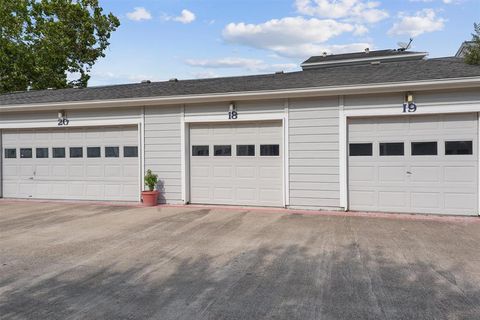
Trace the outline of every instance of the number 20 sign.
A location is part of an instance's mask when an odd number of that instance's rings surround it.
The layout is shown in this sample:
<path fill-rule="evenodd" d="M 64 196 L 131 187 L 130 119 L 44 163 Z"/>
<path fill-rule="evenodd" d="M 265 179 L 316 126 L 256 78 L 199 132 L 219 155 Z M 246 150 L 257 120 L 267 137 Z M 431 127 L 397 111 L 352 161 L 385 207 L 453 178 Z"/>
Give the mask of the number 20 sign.
<path fill-rule="evenodd" d="M 404 103 L 403 106 L 403 113 L 413 113 L 417 111 L 417 105 L 414 103 Z"/>
<path fill-rule="evenodd" d="M 67 126 L 69 124 L 69 120 L 66 118 L 59 118 L 58 121 L 58 126 Z"/>

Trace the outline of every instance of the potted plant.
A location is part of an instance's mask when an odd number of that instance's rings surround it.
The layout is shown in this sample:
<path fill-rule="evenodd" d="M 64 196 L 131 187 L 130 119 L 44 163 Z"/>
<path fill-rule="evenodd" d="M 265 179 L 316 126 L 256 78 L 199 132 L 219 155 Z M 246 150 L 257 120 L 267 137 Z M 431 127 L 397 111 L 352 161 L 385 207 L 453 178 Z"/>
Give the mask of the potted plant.
<path fill-rule="evenodd" d="M 147 170 L 146 174 L 144 178 L 145 184 L 148 188 L 148 190 L 142 191 L 142 196 L 143 204 L 146 206 L 156 206 L 158 202 L 159 191 L 154 189 L 156 187 L 158 180 L 158 175 L 152 173 L 151 169 Z"/>

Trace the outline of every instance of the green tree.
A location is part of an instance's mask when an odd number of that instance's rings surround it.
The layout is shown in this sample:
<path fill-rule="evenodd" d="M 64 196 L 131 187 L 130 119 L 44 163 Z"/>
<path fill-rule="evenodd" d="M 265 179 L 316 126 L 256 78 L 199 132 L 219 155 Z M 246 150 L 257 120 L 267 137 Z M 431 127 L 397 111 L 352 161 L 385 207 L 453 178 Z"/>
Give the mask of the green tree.
<path fill-rule="evenodd" d="M 24 90 L 28 88 L 37 89 L 75 87 L 73 86 L 86 87 L 90 77 L 88 73 L 98 58 L 105 56 L 105 51 L 109 44 L 110 35 L 120 24 L 118 18 L 111 13 L 105 15 L 97 0 L 0 0 L 0 93 Z"/>
<path fill-rule="evenodd" d="M 472 35 L 472 44 L 469 46 L 465 55 L 465 61 L 469 64 L 480 65 L 480 23 L 474 23 L 474 32 Z"/>

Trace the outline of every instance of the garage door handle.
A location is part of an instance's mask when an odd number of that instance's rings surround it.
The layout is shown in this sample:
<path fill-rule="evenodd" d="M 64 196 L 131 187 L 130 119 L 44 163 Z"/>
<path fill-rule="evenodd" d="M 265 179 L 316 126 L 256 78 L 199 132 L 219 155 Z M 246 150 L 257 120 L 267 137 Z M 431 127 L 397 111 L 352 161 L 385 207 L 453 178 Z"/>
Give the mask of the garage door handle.
<path fill-rule="evenodd" d="M 408 174 L 413 174 L 409 171 L 405 172 Z"/>

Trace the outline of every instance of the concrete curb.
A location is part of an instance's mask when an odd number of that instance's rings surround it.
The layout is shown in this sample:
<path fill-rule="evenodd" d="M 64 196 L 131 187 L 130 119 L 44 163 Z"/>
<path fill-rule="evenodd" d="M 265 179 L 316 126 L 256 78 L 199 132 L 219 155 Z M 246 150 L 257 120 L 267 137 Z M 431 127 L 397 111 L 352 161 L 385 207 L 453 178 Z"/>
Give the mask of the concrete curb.
<path fill-rule="evenodd" d="M 322 211 L 312 210 L 290 209 L 278 208 L 256 207 L 234 206 L 208 205 L 188 205 L 163 204 L 156 208 L 196 208 L 227 211 L 247 211 L 279 214 L 298 215 L 346 217 L 355 218 L 357 217 L 399 220 L 424 221 L 430 221 L 450 223 L 480 223 L 480 217 L 476 216 L 467 216 L 437 215 L 419 214 L 397 213 L 367 212 L 345 211 Z M 142 209 L 148 209 L 153 207 L 146 207 L 139 203 L 125 202 L 78 201 L 62 200 L 14 199 L 0 199 L 0 204 L 4 203 L 8 204 L 25 203 L 65 204 L 85 205 L 106 206 L 112 206 L 114 207 L 125 206 Z"/>

